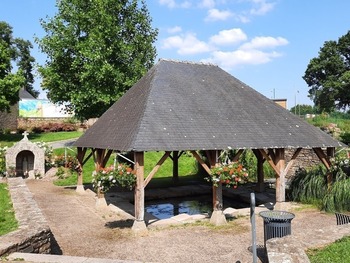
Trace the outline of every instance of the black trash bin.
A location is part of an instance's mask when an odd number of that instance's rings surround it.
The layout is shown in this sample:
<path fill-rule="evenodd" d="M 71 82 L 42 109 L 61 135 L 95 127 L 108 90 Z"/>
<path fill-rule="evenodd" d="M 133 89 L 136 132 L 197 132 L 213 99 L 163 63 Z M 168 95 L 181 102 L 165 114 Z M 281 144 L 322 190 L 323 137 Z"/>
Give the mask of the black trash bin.
<path fill-rule="evenodd" d="M 258 214 L 263 218 L 264 222 L 264 243 L 266 247 L 266 242 L 268 239 L 286 236 L 287 235 L 291 235 L 291 221 L 296 216 L 292 213 L 284 211 L 272 210 L 268 210 L 270 211 L 263 211 Z"/>

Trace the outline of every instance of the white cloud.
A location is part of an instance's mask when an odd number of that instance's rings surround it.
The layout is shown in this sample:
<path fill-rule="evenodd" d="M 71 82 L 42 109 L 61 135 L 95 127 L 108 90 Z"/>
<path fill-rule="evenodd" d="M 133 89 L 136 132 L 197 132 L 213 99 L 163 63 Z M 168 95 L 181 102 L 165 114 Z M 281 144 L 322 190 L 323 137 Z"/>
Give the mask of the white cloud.
<path fill-rule="evenodd" d="M 270 48 L 274 48 L 280 46 L 286 45 L 289 43 L 287 39 L 280 37 L 275 38 L 273 37 L 255 37 L 249 42 L 244 44 L 239 48 L 247 50 L 248 49 L 257 49 Z"/>
<path fill-rule="evenodd" d="M 213 0 L 203 0 L 199 3 L 199 7 L 202 8 L 206 8 L 210 9 L 215 7 L 215 1 Z"/>
<path fill-rule="evenodd" d="M 182 31 L 182 28 L 179 26 L 175 26 L 171 28 L 166 29 L 168 30 L 166 31 L 171 34 L 173 34 L 178 33 Z"/>
<path fill-rule="evenodd" d="M 176 4 L 175 0 L 159 0 L 160 5 L 164 5 L 168 7 L 169 8 L 173 8 L 177 5 Z"/>
<path fill-rule="evenodd" d="M 222 21 L 226 20 L 232 16 L 233 16 L 233 13 L 231 11 L 227 10 L 219 11 L 221 10 L 215 9 L 210 9 L 209 11 L 208 9 L 208 14 L 206 18 L 204 19 L 207 21 L 217 21 L 221 20 Z"/>
<path fill-rule="evenodd" d="M 270 62 L 274 58 L 282 56 L 280 53 L 274 51 L 272 52 L 265 52 L 257 50 L 236 50 L 231 52 L 215 51 L 212 54 L 211 58 L 202 61 L 205 62 L 213 63 L 218 65 L 224 69 L 228 70 L 233 68 L 239 65 L 255 65 L 264 64 Z"/>
<path fill-rule="evenodd" d="M 180 3 L 178 3 L 174 0 L 159 0 L 159 4 L 162 5 L 164 5 L 168 7 L 169 8 L 174 8 L 178 7 L 183 8 L 190 8 L 192 6 L 191 2 L 186 0 Z"/>
<path fill-rule="evenodd" d="M 165 49 L 177 49 L 177 53 L 181 55 L 190 55 L 208 52 L 211 50 L 211 47 L 206 43 L 197 39 L 195 34 L 189 33 L 185 35 L 180 35 L 169 37 L 163 40 L 163 43 L 162 48 Z"/>
<path fill-rule="evenodd" d="M 272 2 L 268 2 L 265 0 L 252 0 L 252 2 L 254 5 L 254 6 L 250 11 L 251 14 L 254 15 L 263 15 L 267 13 L 273 9 L 275 5 L 276 4 Z"/>
<path fill-rule="evenodd" d="M 210 38 L 210 42 L 216 45 L 226 45 L 235 44 L 246 40 L 247 39 L 247 35 L 240 29 L 238 28 L 234 28 L 229 30 L 224 30 L 220 31 L 217 35 L 215 35 Z"/>

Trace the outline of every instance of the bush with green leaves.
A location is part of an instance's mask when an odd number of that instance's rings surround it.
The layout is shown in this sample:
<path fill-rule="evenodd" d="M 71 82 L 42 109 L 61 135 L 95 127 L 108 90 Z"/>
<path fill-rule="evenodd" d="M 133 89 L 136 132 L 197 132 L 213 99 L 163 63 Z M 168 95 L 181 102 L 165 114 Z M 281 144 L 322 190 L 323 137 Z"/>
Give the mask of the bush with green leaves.
<path fill-rule="evenodd" d="M 297 171 L 291 182 L 289 191 L 291 200 L 304 203 L 310 203 L 315 205 L 321 209 L 330 212 L 335 212 L 350 211 L 350 177 L 347 173 L 349 170 L 350 161 L 346 154 L 340 154 L 331 160 L 332 165 L 330 171 L 333 181 L 328 184 L 327 177 L 327 170 L 322 166 L 316 166 L 309 170 L 301 169 Z"/>
<path fill-rule="evenodd" d="M 5 147 L 0 147 L 0 176 L 2 177 L 6 176 L 6 167 L 5 154 L 7 149 L 6 145 Z"/>

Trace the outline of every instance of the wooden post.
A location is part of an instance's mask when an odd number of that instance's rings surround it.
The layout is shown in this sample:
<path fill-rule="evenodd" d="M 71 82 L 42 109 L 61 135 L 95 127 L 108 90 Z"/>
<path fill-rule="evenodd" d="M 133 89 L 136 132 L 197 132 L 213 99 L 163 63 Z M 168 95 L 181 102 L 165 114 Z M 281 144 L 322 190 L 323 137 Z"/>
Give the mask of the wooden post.
<path fill-rule="evenodd" d="M 210 219 L 210 222 L 215 225 L 222 225 L 227 224 L 226 218 L 222 211 L 223 207 L 222 182 L 219 182 L 217 187 L 213 186 L 212 185 L 213 195 L 213 212 Z M 218 161 L 218 151 L 216 150 L 212 150 L 206 152 L 208 160 L 209 160 L 210 168 L 214 168 L 217 165 Z"/>
<path fill-rule="evenodd" d="M 173 182 L 178 182 L 179 180 L 178 168 L 179 152 L 177 151 L 173 151 L 173 157 L 172 155 L 173 165 Z"/>
<path fill-rule="evenodd" d="M 265 190 L 264 176 L 264 172 L 263 165 L 265 160 L 263 156 L 259 150 L 253 150 L 253 152 L 257 159 L 257 184 L 255 188 L 256 191 L 259 192 L 264 192 Z"/>
<path fill-rule="evenodd" d="M 77 150 L 77 155 L 78 165 L 76 169 L 78 174 L 77 183 L 76 192 L 80 193 L 84 193 L 85 192 L 83 184 L 83 165 L 84 161 L 83 161 L 87 148 L 78 147 Z"/>
<path fill-rule="evenodd" d="M 275 152 L 275 162 L 277 169 L 279 172 L 276 176 L 276 202 L 285 202 L 285 149 L 281 148 L 282 149 L 276 149 Z"/>
<path fill-rule="evenodd" d="M 136 186 L 134 192 L 134 197 L 135 215 L 135 219 L 134 223 L 132 227 L 132 230 L 139 235 L 143 235 L 148 233 L 146 225 L 144 221 L 144 152 L 134 152 L 135 167 L 137 180 L 136 181 Z"/>

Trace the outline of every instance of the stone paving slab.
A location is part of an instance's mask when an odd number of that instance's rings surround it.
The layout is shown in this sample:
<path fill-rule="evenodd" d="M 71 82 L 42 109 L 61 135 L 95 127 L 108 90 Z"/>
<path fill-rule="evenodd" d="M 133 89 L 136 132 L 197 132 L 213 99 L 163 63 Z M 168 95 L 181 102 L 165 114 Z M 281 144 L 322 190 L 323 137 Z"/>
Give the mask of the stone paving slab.
<path fill-rule="evenodd" d="M 37 254 L 25 253 L 21 253 L 15 252 L 17 253 L 12 253 L 8 258 L 8 260 L 13 260 L 11 261 L 18 262 L 18 261 L 27 263 L 31 262 L 50 263 L 142 263 L 139 261 L 130 261 L 110 259 L 93 258 L 83 257 L 69 256 L 57 255 Z"/>

